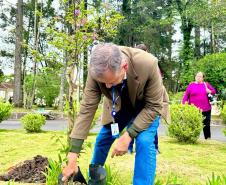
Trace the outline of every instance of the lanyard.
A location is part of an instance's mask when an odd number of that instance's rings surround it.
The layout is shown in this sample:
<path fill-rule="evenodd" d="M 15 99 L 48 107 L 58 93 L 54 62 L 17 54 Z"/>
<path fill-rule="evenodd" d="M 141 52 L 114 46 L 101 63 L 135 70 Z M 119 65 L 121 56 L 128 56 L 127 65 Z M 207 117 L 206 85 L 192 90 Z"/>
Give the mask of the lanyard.
<path fill-rule="evenodd" d="M 119 97 L 120 96 L 121 96 L 123 89 L 124 88 L 126 84 L 126 80 L 123 80 L 121 89 L 120 90 L 119 94 L 116 98 L 115 96 L 115 92 L 116 88 L 115 86 L 112 86 L 112 109 L 111 116 L 112 116 L 114 121 L 115 121 L 115 117 L 116 113 L 115 106 L 117 101 Z"/>

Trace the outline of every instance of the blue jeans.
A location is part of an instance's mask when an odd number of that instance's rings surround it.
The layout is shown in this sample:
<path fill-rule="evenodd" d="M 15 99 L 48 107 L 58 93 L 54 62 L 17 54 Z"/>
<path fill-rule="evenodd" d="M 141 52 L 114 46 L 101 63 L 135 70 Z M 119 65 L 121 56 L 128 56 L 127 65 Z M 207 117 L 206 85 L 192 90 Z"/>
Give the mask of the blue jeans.
<path fill-rule="evenodd" d="M 158 133 L 156 132 L 155 138 L 154 142 L 156 150 L 158 151 L 159 150 L 158 145 Z M 133 148 L 134 146 L 133 147 L 134 143 L 134 139 L 132 139 L 129 145 L 128 150 L 131 154 L 133 152 Z"/>
<path fill-rule="evenodd" d="M 156 151 L 154 141 L 155 141 L 155 137 L 159 124 L 159 117 L 157 117 L 152 123 L 147 130 L 140 132 L 136 138 L 136 148 L 135 165 L 134 172 L 133 185 L 153 185 L 154 183 L 155 174 L 156 168 Z M 93 156 L 91 163 L 92 164 L 98 164 L 103 166 L 106 160 L 109 150 L 115 139 L 115 138 L 112 137 L 110 124 L 109 124 L 102 127 L 96 139 Z M 119 124 L 119 131 L 121 132 L 127 125 L 131 123 L 131 121 L 127 124 Z"/>

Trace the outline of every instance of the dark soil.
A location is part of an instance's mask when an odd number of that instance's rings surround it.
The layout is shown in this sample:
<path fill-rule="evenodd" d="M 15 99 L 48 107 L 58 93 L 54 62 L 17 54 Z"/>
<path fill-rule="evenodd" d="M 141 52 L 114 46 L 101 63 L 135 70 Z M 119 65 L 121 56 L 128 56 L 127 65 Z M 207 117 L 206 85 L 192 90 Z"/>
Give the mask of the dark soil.
<path fill-rule="evenodd" d="M 0 175 L 0 181 L 7 181 L 12 180 L 27 183 L 39 183 L 37 182 L 44 183 L 45 181 L 45 175 L 42 173 L 46 171 L 46 167 L 48 166 L 48 159 L 39 155 L 37 155 L 31 160 L 27 160 L 14 166 L 10 168 L 7 174 Z"/>
<path fill-rule="evenodd" d="M 6 181 L 13 180 L 18 182 L 31 183 L 45 183 L 46 179 L 44 174 L 43 173 L 44 171 L 45 173 L 48 165 L 48 159 L 45 157 L 38 155 L 31 160 L 27 160 L 12 167 L 8 170 L 7 174 L 0 175 L 0 181 Z M 83 185 L 82 183 L 78 182 L 74 182 L 73 185 Z"/>

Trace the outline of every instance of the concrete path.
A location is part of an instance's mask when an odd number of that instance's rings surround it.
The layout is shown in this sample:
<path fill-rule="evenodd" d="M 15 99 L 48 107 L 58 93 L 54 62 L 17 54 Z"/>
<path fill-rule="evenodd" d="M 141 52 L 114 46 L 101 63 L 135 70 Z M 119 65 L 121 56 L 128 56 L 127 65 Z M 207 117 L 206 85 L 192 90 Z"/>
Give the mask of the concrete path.
<path fill-rule="evenodd" d="M 48 131 L 53 130 L 57 131 L 58 130 L 66 130 L 67 128 L 67 122 L 68 124 L 67 120 L 47 120 L 45 125 L 41 128 L 44 130 Z M 7 120 L 0 123 L 0 129 L 14 130 L 15 129 L 21 129 L 23 128 L 19 120 Z"/>
<path fill-rule="evenodd" d="M 47 120 L 45 125 L 42 128 L 42 129 L 47 131 L 52 130 L 56 130 L 54 131 L 61 130 L 66 130 L 67 128 L 68 121 L 66 120 Z M 226 136 L 223 135 L 222 129 L 226 127 L 218 123 L 218 125 L 211 125 L 211 128 L 212 140 L 218 140 L 216 141 L 226 142 Z M 21 122 L 20 124 L 19 120 L 7 120 L 0 123 L 0 129 L 14 130 L 15 129 L 22 129 Z M 160 124 L 158 131 L 159 136 L 163 136 L 167 135 L 167 130 L 166 125 L 162 124 Z M 100 127 L 101 126 L 97 125 L 91 131 L 92 133 L 96 133 L 99 131 Z M 200 139 L 203 139 L 203 133 L 200 134 Z"/>

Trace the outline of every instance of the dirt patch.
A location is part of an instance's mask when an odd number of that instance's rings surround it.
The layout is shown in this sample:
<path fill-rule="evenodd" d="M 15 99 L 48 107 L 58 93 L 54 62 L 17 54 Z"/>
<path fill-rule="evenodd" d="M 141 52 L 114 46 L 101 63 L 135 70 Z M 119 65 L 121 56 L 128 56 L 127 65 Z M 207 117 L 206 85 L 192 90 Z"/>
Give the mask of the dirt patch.
<path fill-rule="evenodd" d="M 46 179 L 44 174 L 43 173 L 44 171 L 45 173 L 48 165 L 48 158 L 38 155 L 31 160 L 27 160 L 16 165 L 12 167 L 11 166 L 7 173 L 7 174 L 0 175 L 0 181 L 6 181 L 13 180 L 18 182 L 29 183 L 45 183 Z M 73 185 L 85 185 L 79 182 L 74 182 Z"/>
<path fill-rule="evenodd" d="M 42 173 L 46 171 L 46 167 L 48 166 L 48 159 L 39 155 L 37 155 L 31 160 L 27 160 L 14 166 L 10 168 L 7 174 L 0 175 L 0 181 L 7 181 L 12 180 L 27 183 L 44 183 L 45 181 L 45 175 Z"/>

